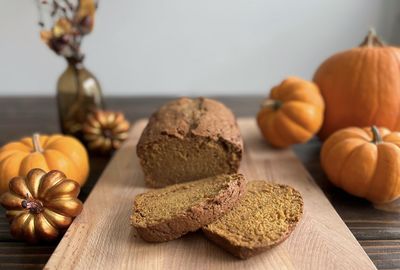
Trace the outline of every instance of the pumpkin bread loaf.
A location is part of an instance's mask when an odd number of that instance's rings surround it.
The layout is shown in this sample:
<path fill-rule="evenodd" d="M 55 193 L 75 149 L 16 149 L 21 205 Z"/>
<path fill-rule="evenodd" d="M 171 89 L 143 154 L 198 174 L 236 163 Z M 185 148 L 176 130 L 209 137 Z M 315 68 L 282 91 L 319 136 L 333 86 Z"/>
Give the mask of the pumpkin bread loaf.
<path fill-rule="evenodd" d="M 200 179 L 216 175 L 236 173 L 239 167 L 243 148 L 243 144 L 239 129 L 233 113 L 221 103 L 212 99 L 202 98 L 191 99 L 187 98 L 180 98 L 164 105 L 152 115 L 138 142 L 137 153 L 145 175 L 146 183 L 153 187 L 162 187 L 172 184 Z"/>
<path fill-rule="evenodd" d="M 206 226 L 202 229 L 207 238 L 239 258 L 245 259 L 262 252 L 276 245 L 285 240 L 294 229 L 302 215 L 303 209 L 303 201 L 300 193 L 289 186 L 269 183 L 262 181 L 252 181 L 247 184 L 247 191 L 239 203 L 228 213 L 213 223 Z"/>
<path fill-rule="evenodd" d="M 225 174 L 196 181 L 178 184 L 137 195 L 134 201 L 133 213 L 131 217 L 131 223 L 136 229 L 141 238 L 149 242 L 162 242 L 175 239 L 191 231 L 195 231 L 208 224 L 214 221 L 230 210 L 238 201 L 244 192 L 245 186 L 245 178 L 240 174 L 233 174 L 229 175 Z"/>

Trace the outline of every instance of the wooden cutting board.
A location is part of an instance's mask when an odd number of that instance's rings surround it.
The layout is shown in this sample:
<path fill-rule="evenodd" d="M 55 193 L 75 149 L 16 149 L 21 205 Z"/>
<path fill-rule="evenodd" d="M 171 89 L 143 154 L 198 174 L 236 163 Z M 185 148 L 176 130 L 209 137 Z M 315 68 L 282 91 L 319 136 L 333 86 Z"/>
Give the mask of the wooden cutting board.
<path fill-rule="evenodd" d="M 300 191 L 305 200 L 305 210 L 302 220 L 289 238 L 278 246 L 262 254 L 244 261 L 237 259 L 205 239 L 200 232 L 192 233 L 174 241 L 157 244 L 149 244 L 140 239 L 130 225 L 129 220 L 134 196 L 147 190 L 135 151 L 137 142 L 147 120 L 138 121 L 133 127 L 128 140 L 110 162 L 86 201 L 81 215 L 75 219 L 46 265 L 45 269 L 201 269 L 326 269 L 376 269 L 374 265 L 334 209 L 323 193 L 291 150 L 275 150 L 268 147 L 261 137 L 254 119 L 239 119 L 239 123 L 245 143 L 245 152 L 240 171 L 250 180 L 263 179 L 291 185 Z"/>

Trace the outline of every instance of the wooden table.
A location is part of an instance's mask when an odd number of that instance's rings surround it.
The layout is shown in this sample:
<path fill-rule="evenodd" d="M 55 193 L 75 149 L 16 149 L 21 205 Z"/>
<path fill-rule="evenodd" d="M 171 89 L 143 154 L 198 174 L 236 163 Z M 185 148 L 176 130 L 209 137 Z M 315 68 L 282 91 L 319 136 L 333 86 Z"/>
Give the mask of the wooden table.
<path fill-rule="evenodd" d="M 323 190 L 337 211 L 378 268 L 383 269 L 400 269 L 400 215 L 374 209 L 371 204 L 364 200 L 355 198 L 346 194 L 329 183 L 319 164 L 319 152 L 321 144 L 316 138 L 306 144 L 293 147 L 296 153 L 314 178 Z M 36 131 L 43 133 L 52 133 L 59 132 L 56 104 L 54 98 L 49 97 L 31 98 L 20 98 L 9 97 L 0 99 L 0 145 L 12 140 L 29 135 Z M 47 261 L 56 246 L 57 242 L 51 244 L 31 245 L 16 241 L 10 236 L 8 223 L 4 215 L 4 210 L 0 209 L 0 269 L 41 269 Z M 123 111 L 132 122 L 139 118 L 148 117 L 151 112 L 168 100 L 168 98 L 154 97 L 128 98 L 122 97 L 120 98 L 107 98 L 106 102 L 109 108 Z M 233 109 L 237 116 L 252 116 L 256 114 L 262 97 L 244 97 L 225 97 L 217 98 Z M 105 157 L 92 156 L 90 178 L 80 194 L 80 199 L 85 200 L 109 160 Z"/>

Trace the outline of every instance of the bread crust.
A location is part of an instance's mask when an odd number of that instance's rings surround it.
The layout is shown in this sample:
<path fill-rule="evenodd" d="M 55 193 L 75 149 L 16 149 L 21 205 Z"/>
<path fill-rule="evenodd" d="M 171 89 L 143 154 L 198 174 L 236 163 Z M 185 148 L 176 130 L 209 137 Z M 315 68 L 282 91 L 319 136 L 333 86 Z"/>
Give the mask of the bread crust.
<path fill-rule="evenodd" d="M 236 178 L 232 181 L 230 181 L 228 186 L 220 191 L 215 197 L 207 199 L 196 205 L 191 206 L 185 211 L 173 217 L 167 218 L 157 223 L 149 225 L 141 225 L 135 222 L 135 218 L 140 217 L 140 208 L 135 199 L 133 214 L 131 218 L 131 223 L 135 228 L 142 239 L 149 242 L 163 242 L 176 239 L 189 232 L 195 231 L 217 219 L 234 207 L 244 193 L 245 191 L 246 180 L 240 173 L 228 176 Z M 187 185 L 187 183 L 177 185 Z"/>
<path fill-rule="evenodd" d="M 243 151 L 243 141 L 234 115 L 226 106 L 219 102 L 211 99 L 201 97 L 194 99 L 183 97 L 168 103 L 163 106 L 151 116 L 138 142 L 136 151 L 145 175 L 145 179 L 147 184 L 152 187 L 161 187 L 166 185 L 162 179 L 156 179 L 152 174 L 152 170 L 148 170 L 146 167 L 145 153 L 151 150 L 151 146 L 172 138 L 175 138 L 182 141 L 187 140 L 200 140 L 213 142 L 222 146 L 228 154 L 229 171 L 225 171 L 220 173 L 234 173 L 238 171 Z M 208 159 L 213 157 L 204 157 Z"/>
<path fill-rule="evenodd" d="M 247 259 L 251 257 L 261 253 L 274 247 L 286 240 L 290 235 L 293 231 L 297 225 L 292 225 L 280 239 L 271 245 L 259 246 L 254 247 L 242 246 L 238 246 L 233 244 L 227 239 L 221 236 L 206 229 L 202 229 L 204 235 L 210 240 L 216 244 L 224 249 L 224 250 L 241 259 Z"/>
<path fill-rule="evenodd" d="M 297 221 L 290 223 L 287 229 L 283 235 L 278 239 L 272 243 L 267 244 L 266 242 L 265 244 L 251 245 L 252 244 L 247 245 L 243 243 L 240 245 L 234 244 L 230 239 L 223 236 L 211 230 L 206 226 L 202 228 L 204 235 L 210 240 L 228 252 L 237 257 L 241 259 L 247 259 L 255 255 L 259 254 L 276 246 L 286 240 L 293 231 L 300 220 L 303 213 L 304 203 L 300 194 L 300 193 L 288 185 L 273 184 L 281 187 L 285 187 L 289 190 L 291 190 L 298 195 L 301 200 L 300 202 L 301 206 L 301 211 L 299 214 Z M 259 180 L 255 182 L 260 182 Z"/>

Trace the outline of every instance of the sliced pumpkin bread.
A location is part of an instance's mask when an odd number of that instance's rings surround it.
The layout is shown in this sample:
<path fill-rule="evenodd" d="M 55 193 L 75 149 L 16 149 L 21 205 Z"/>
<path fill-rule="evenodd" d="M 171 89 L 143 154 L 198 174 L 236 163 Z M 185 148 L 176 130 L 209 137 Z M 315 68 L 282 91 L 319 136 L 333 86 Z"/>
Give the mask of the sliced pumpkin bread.
<path fill-rule="evenodd" d="M 191 231 L 195 231 L 208 224 L 214 221 L 230 210 L 238 201 L 244 192 L 245 186 L 245 180 L 242 174 L 224 174 L 212 177 L 196 181 L 177 184 L 137 195 L 134 201 L 133 213 L 131 217 L 131 223 L 136 229 L 141 238 L 150 242 L 162 242 L 175 239 Z"/>
<path fill-rule="evenodd" d="M 280 243 L 286 239 L 294 229 L 301 217 L 303 212 L 303 201 L 299 192 L 292 188 L 286 185 L 275 184 L 262 181 L 252 181 L 247 184 L 246 193 L 238 204 L 228 213 L 216 221 L 206 226 L 202 229 L 206 237 L 232 254 L 240 258 L 245 259 L 262 252 Z"/>

